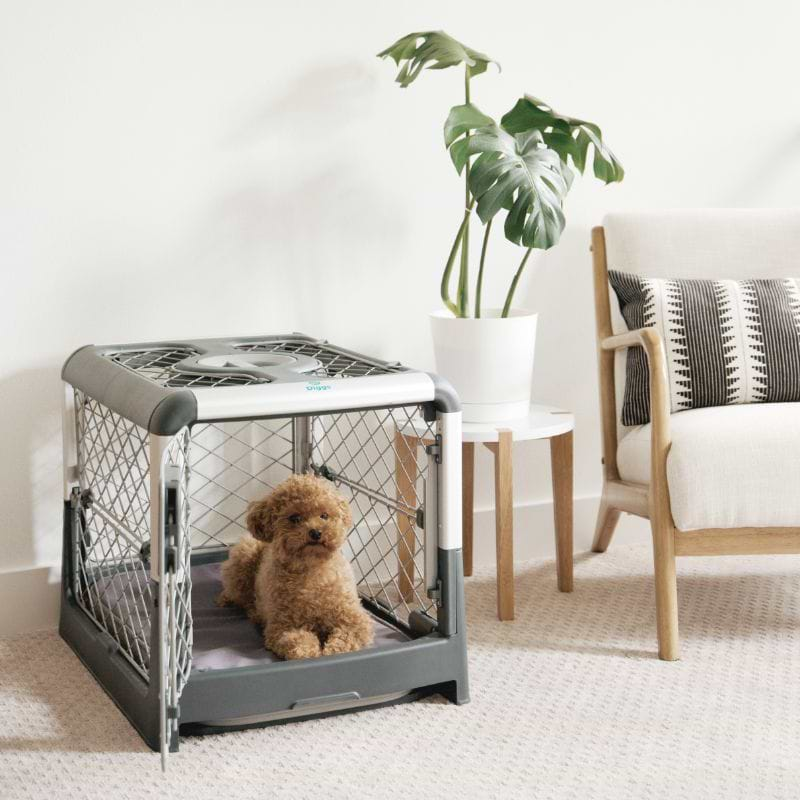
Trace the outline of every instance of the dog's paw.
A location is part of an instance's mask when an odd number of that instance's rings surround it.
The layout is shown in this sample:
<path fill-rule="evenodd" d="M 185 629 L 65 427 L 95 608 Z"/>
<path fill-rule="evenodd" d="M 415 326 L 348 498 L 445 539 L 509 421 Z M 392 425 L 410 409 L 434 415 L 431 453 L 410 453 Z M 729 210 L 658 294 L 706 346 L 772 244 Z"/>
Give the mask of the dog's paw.
<path fill-rule="evenodd" d="M 228 607 L 234 605 L 233 601 L 228 598 L 224 591 L 218 594 L 215 599 L 215 604 L 219 607 Z"/>
<path fill-rule="evenodd" d="M 323 652 L 317 635 L 311 631 L 299 629 L 289 631 L 285 631 L 275 637 L 267 636 L 265 646 L 278 655 L 288 660 L 319 657 Z"/>
<path fill-rule="evenodd" d="M 370 643 L 360 631 L 346 630 L 335 630 L 329 635 L 322 650 L 323 655 L 331 655 L 356 651 L 362 648 Z"/>

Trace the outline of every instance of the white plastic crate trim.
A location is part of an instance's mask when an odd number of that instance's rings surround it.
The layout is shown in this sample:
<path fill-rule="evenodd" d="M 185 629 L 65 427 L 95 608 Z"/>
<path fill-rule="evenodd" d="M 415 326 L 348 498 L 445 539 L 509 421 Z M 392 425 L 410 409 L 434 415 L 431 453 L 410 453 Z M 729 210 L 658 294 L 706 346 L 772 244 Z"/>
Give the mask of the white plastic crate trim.
<path fill-rule="evenodd" d="M 432 401 L 435 395 L 434 382 L 425 372 L 407 372 L 394 374 L 336 379 L 318 379 L 285 383 L 261 384 L 238 387 L 226 387 L 224 392 L 211 388 L 191 388 L 197 402 L 197 420 L 202 421 L 273 416 L 284 416 L 376 407 L 406 405 Z"/>

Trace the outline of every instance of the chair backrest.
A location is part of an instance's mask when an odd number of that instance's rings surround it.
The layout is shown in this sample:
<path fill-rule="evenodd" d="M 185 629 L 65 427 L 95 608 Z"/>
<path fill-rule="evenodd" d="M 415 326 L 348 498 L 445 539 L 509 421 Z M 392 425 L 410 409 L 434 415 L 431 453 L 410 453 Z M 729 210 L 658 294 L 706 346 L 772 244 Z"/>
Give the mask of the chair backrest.
<path fill-rule="evenodd" d="M 744 279 L 758 277 L 799 277 L 798 253 L 800 249 L 800 209 L 708 209 L 658 212 L 616 213 L 607 215 L 602 223 L 606 236 L 607 268 L 661 278 Z"/>
<path fill-rule="evenodd" d="M 655 278 L 691 278 L 728 279 L 800 277 L 800 209 L 698 209 L 673 211 L 612 213 L 603 218 L 603 227 L 593 229 L 595 300 L 598 340 L 627 330 L 615 298 L 610 295 L 607 274 L 608 268 Z M 619 422 L 624 376 L 624 350 L 615 357 L 608 354 L 600 358 L 601 403 L 603 408 L 604 458 L 609 477 L 615 478 L 617 430 L 628 431 Z"/>

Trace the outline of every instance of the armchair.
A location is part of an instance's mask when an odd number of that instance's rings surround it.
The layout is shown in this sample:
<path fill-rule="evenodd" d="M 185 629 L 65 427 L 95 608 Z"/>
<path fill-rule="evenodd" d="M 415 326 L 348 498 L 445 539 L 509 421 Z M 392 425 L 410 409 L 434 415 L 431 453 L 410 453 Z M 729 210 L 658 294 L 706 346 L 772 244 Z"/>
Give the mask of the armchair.
<path fill-rule="evenodd" d="M 781 553 L 800 553 L 800 403 L 764 403 L 703 408 L 671 413 L 667 357 L 660 334 L 654 327 L 628 331 L 609 294 L 608 268 L 653 277 L 716 278 L 797 277 L 800 272 L 796 254 L 800 238 L 800 211 L 684 211 L 656 214 L 613 214 L 592 231 L 592 239 L 603 458 L 603 488 L 592 550 L 606 551 L 622 511 L 650 520 L 653 542 L 658 651 L 663 660 L 679 659 L 676 556 Z M 631 347 L 643 347 L 649 368 L 650 423 L 626 428 L 617 414 L 621 404 L 621 354 Z"/>

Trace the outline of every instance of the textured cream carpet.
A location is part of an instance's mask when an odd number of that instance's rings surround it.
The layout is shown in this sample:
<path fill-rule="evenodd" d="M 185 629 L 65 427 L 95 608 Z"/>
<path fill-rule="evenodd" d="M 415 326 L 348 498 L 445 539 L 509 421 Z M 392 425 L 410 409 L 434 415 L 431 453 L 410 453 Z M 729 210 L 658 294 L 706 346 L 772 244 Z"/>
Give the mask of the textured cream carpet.
<path fill-rule="evenodd" d="M 467 580 L 472 703 L 460 708 L 435 700 L 334 718 L 213 737 L 184 739 L 163 777 L 158 762 L 56 634 L 44 633 L 0 641 L 0 798 L 208 798 L 469 798 L 795 798 L 800 790 L 800 557 L 685 559 L 678 562 L 683 661 L 671 665 L 656 660 L 649 549 L 613 547 L 608 554 L 576 557 L 576 591 L 570 596 L 556 593 L 552 561 L 518 565 L 516 622 L 500 624 L 494 617 L 494 585 L 491 570 Z"/>

